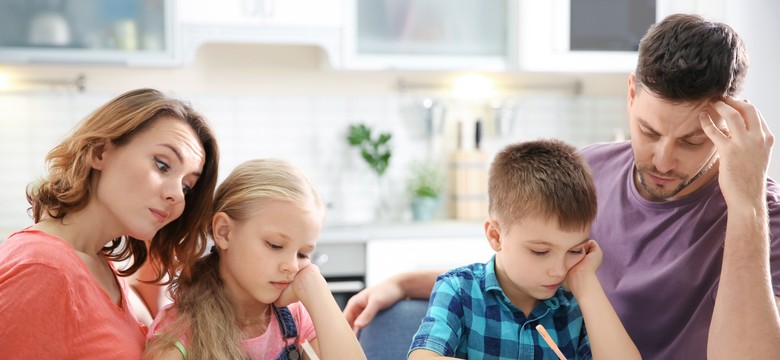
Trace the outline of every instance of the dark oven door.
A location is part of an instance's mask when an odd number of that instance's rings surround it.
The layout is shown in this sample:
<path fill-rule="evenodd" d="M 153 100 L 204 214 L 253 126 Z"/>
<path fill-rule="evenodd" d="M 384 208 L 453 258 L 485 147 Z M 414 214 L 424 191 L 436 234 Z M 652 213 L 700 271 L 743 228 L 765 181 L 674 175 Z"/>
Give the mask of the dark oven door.
<path fill-rule="evenodd" d="M 312 262 L 320 267 L 320 271 L 328 283 L 330 289 L 339 306 L 343 309 L 350 297 L 354 295 L 365 288 L 365 275 L 366 271 L 365 256 L 365 243 L 322 243 L 317 246 L 315 251 L 312 255 Z"/>

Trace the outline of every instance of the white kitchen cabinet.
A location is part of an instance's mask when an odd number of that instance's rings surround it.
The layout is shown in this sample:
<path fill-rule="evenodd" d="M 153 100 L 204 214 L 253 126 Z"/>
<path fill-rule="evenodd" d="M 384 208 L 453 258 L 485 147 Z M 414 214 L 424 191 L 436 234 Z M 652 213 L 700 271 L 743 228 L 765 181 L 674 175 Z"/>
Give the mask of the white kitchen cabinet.
<path fill-rule="evenodd" d="M 208 0 L 180 0 L 178 14 L 179 22 L 193 24 L 238 25 L 257 26 L 255 25 L 310 27 L 341 27 L 343 22 L 343 13 L 342 0 L 222 0 L 218 1 Z"/>
<path fill-rule="evenodd" d="M 83 0 L 77 1 L 55 0 L 36 1 L 22 0 L 9 0 L 0 2 L 0 63 L 86 63 L 136 65 L 169 65 L 175 63 L 175 27 L 173 23 L 173 0 Z"/>
<path fill-rule="evenodd" d="M 651 24 L 672 13 L 697 13 L 717 20 L 722 17 L 724 6 L 723 0 L 582 0 L 549 0 L 545 1 L 529 0 L 519 0 L 517 50 L 518 70 L 530 72 L 630 72 L 635 69 L 637 58 L 636 45 Z"/>
<path fill-rule="evenodd" d="M 341 66 L 341 33 L 344 22 L 344 0 L 224 0 L 220 1 L 206 0 L 178 0 L 177 18 L 182 30 L 182 50 L 185 62 L 190 61 L 198 47 L 206 43 L 280 44 L 289 45 L 313 45 L 321 47 L 328 56 L 332 65 Z"/>
<path fill-rule="evenodd" d="M 347 11 L 344 35 L 344 68 L 356 70 L 375 70 L 398 69 L 421 70 L 486 70 L 497 71 L 506 70 L 513 65 L 516 28 L 516 0 L 460 0 L 456 2 L 444 0 L 347 0 Z"/>
<path fill-rule="evenodd" d="M 366 242 L 366 286 L 372 286 L 396 274 L 407 271 L 416 270 L 437 269 L 446 270 L 478 262 L 487 262 L 494 253 L 484 236 L 470 236 L 466 237 L 412 238 L 401 238 L 371 239 Z"/>

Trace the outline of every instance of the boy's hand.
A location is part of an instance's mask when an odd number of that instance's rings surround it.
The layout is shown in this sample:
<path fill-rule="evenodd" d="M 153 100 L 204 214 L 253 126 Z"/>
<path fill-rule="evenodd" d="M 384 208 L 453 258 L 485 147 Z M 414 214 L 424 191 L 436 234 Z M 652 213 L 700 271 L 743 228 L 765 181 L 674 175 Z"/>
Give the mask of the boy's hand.
<path fill-rule="evenodd" d="M 599 246 L 596 241 L 591 239 L 585 245 L 583 249 L 585 255 L 582 260 L 570 269 L 564 282 L 564 288 L 574 292 L 579 279 L 585 276 L 595 276 L 596 271 L 602 262 L 603 254 Z"/>

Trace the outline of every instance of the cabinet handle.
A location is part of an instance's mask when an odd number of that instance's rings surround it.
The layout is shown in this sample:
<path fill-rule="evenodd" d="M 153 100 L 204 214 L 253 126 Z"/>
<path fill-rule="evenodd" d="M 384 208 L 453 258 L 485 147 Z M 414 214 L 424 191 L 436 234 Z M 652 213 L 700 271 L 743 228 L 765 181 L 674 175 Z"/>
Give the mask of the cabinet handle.
<path fill-rule="evenodd" d="M 276 4 L 276 0 L 244 0 L 244 8 L 247 15 L 252 16 L 258 16 L 264 18 L 272 18 L 275 16 Z"/>
<path fill-rule="evenodd" d="M 246 15 L 254 17 L 254 16 L 258 16 L 264 18 L 273 18 L 275 15 L 276 4 L 275 0 L 243 0 L 243 7 Z"/>

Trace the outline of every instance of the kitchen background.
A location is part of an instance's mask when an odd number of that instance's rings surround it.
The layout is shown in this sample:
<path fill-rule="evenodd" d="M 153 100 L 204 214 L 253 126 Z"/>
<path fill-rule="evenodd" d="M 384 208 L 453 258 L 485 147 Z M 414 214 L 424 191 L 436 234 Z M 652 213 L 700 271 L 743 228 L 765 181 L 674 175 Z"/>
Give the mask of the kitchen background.
<path fill-rule="evenodd" d="M 682 1 L 554 0 L 541 2 L 526 0 L 395 0 L 233 0 L 229 1 L 117 0 L 1 0 L 0 9 L 0 205 L 0 238 L 30 223 L 23 189 L 44 173 L 43 157 L 83 116 L 123 91 L 149 86 L 190 101 L 214 125 L 221 148 L 221 179 L 237 164 L 255 157 L 285 158 L 304 168 L 320 188 L 330 209 L 321 240 L 323 272 L 330 266 L 335 277 L 372 283 L 398 270 L 486 259 L 489 249 L 481 238 L 480 216 L 456 216 L 452 195 L 459 125 L 463 151 L 475 151 L 476 121 L 480 119 L 483 168 L 495 152 L 507 143 L 542 137 L 558 137 L 577 146 L 626 138 L 625 81 L 637 58 L 631 48 L 653 20 L 675 12 L 695 12 L 731 24 L 745 40 L 751 56 L 751 71 L 743 95 L 758 105 L 775 132 L 780 134 L 780 105 L 776 99 L 780 73 L 775 63 L 780 56 L 780 4 L 770 0 L 688 0 Z M 412 162 L 431 162 L 448 177 L 434 221 L 413 222 L 407 183 Z M 381 182 L 347 140 L 350 125 L 359 123 L 391 134 L 392 158 Z M 582 29 L 583 24 L 611 24 L 622 31 Z M 410 243 L 428 258 L 408 260 Z M 444 247 L 449 249 L 446 262 L 430 258 Z M 618 34 L 599 44 L 590 44 L 587 34 L 594 38 Z M 780 179 L 780 164 L 770 166 L 770 176 Z M 387 199 L 388 206 L 378 213 L 379 199 Z"/>

